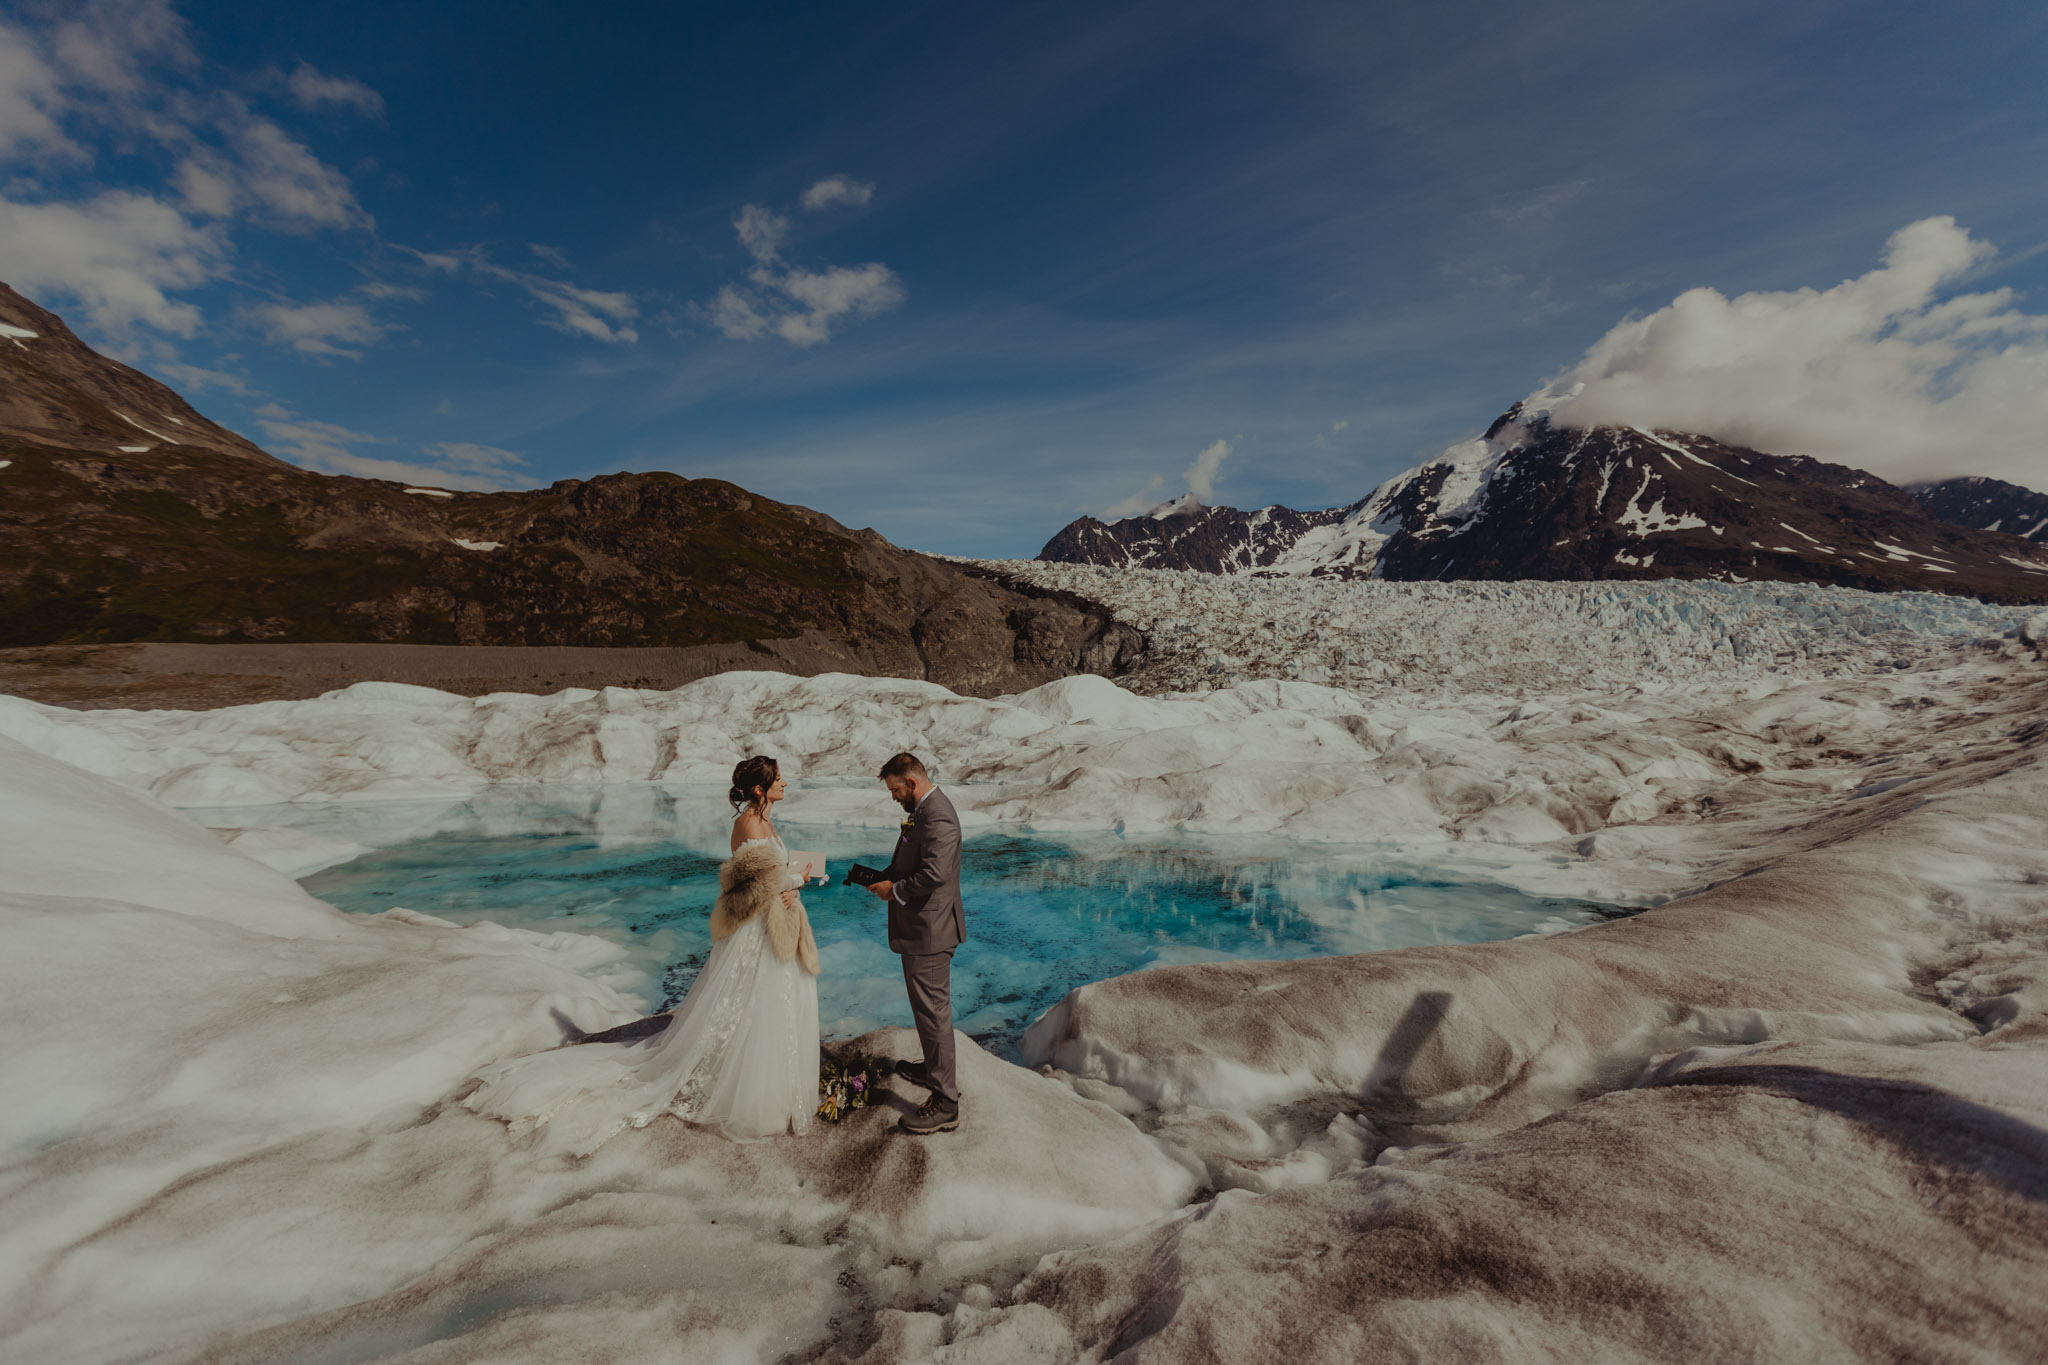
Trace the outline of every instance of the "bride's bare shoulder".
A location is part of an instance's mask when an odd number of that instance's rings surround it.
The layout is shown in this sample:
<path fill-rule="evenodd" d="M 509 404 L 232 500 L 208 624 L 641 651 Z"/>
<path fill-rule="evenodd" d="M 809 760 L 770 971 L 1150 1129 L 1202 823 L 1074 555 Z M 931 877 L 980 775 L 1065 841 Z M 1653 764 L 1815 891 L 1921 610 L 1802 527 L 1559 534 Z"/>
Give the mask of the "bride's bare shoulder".
<path fill-rule="evenodd" d="M 773 838 L 773 830 L 771 825 L 759 815 L 751 811 L 745 811 L 735 818 L 730 846 L 735 850 L 747 840 Z"/>

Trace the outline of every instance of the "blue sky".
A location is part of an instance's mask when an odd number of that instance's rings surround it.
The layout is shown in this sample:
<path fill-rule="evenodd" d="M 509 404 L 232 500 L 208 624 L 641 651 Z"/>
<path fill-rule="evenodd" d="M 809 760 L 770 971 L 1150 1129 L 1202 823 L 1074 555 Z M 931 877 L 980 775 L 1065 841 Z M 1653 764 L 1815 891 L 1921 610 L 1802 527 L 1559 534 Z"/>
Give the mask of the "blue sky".
<path fill-rule="evenodd" d="M 1755 3 L 896 5 L 128 3 L 0 4 L 0 276 L 275 452 L 326 469 L 458 484 L 518 487 L 628 468 L 722 477 L 924 549 L 1028 555 L 1069 518 L 1172 496 L 1196 477 L 1216 502 L 1332 506 L 1459 439 L 1582 357 L 1627 315 L 1654 314 L 1686 290 L 1819 291 L 1874 271 L 1903 226 L 1948 214 L 1975 246 L 1939 286 L 2001 301 L 2004 337 L 2037 343 L 2048 251 L 2048 9 L 2033 4 Z"/>

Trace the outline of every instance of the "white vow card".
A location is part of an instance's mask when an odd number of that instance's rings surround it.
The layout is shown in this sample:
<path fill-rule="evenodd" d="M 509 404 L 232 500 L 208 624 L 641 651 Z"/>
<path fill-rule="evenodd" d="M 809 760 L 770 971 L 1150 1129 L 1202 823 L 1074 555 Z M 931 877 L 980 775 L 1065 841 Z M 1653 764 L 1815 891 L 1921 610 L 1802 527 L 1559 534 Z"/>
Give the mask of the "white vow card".
<path fill-rule="evenodd" d="M 791 851 L 789 855 L 788 869 L 792 879 L 802 883 L 814 879 L 823 884 L 829 880 L 823 853 Z"/>

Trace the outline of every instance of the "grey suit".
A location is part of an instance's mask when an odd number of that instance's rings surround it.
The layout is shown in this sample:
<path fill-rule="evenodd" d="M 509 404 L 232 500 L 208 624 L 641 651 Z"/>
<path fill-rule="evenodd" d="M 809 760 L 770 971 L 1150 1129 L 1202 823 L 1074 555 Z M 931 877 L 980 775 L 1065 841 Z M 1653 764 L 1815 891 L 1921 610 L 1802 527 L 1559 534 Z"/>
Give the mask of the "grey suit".
<path fill-rule="evenodd" d="M 950 1000 L 950 963 L 952 952 L 967 937 L 959 885 L 961 837 L 957 812 L 943 792 L 933 788 L 919 804 L 900 835 L 888 869 L 888 879 L 894 883 L 888 910 L 888 945 L 902 957 L 905 981 L 926 1064 L 935 1091 L 955 1101 L 959 1099 Z"/>

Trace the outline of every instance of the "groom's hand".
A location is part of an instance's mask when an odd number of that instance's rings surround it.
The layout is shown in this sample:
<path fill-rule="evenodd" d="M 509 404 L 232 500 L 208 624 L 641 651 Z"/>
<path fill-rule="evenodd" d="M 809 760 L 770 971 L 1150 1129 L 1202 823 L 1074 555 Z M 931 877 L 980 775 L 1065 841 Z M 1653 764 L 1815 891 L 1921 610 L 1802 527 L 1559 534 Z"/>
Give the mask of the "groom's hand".
<path fill-rule="evenodd" d="M 893 891 L 893 881 L 883 880 L 870 884 L 868 889 L 885 902 L 889 900 Z"/>

